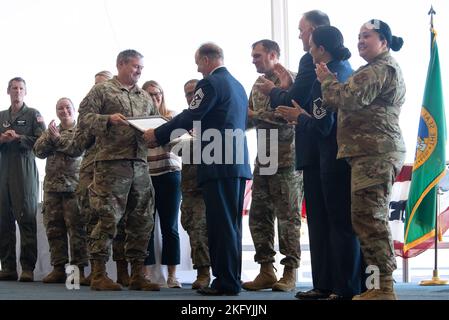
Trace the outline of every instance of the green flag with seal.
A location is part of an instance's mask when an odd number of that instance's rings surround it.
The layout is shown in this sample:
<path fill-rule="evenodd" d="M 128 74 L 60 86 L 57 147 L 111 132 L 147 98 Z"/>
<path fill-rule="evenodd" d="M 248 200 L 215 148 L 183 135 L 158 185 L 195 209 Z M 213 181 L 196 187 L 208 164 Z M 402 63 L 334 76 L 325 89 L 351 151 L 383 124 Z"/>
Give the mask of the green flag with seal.
<path fill-rule="evenodd" d="M 404 242 L 404 252 L 416 247 L 423 243 L 432 239 L 435 235 L 435 229 L 437 190 L 437 185 L 445 173 L 445 160 L 446 126 L 443 97 L 438 49 L 435 30 L 431 27 L 431 53 L 426 82 L 422 107 L 420 117 L 415 157 L 409 194 L 406 209 L 406 214 Z"/>

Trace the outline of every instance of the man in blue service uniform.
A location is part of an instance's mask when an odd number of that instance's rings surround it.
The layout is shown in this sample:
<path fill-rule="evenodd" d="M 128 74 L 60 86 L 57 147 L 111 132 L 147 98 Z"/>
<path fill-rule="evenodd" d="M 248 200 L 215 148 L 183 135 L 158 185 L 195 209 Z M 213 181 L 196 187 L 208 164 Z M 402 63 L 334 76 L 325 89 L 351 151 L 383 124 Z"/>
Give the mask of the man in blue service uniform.
<path fill-rule="evenodd" d="M 242 211 L 245 185 L 245 181 L 251 177 L 245 132 L 247 116 L 247 98 L 244 88 L 228 71 L 223 64 L 223 50 L 213 43 L 207 43 L 200 46 L 195 55 L 195 61 L 204 78 L 197 84 L 194 98 L 189 107 L 169 122 L 155 129 L 149 129 L 144 134 L 145 140 L 151 145 L 165 144 L 176 136 L 171 137 L 172 131 L 179 128 L 190 130 L 193 126 L 193 121 L 201 121 L 201 130 L 200 141 L 204 133 L 208 134 L 214 132 L 214 139 L 210 144 L 219 147 L 212 150 L 206 141 L 201 141 L 202 158 L 198 170 L 198 184 L 202 187 L 205 204 L 209 246 L 212 271 L 215 278 L 210 287 L 199 289 L 198 293 L 205 295 L 237 295 L 241 290 L 241 233 Z M 213 161 L 208 161 L 207 156 L 213 157 Z"/>

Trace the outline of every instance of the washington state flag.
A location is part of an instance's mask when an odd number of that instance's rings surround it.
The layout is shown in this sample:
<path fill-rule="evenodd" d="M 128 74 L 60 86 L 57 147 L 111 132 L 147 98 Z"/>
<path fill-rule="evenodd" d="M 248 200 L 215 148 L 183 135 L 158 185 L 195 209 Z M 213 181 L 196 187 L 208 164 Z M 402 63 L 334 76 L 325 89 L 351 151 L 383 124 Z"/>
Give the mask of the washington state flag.
<path fill-rule="evenodd" d="M 411 183 L 406 210 L 406 214 L 404 242 L 404 252 L 433 240 L 435 235 L 435 223 L 437 206 L 436 204 L 438 183 L 445 174 L 445 160 L 446 126 L 443 97 L 438 50 L 435 31 L 432 27 L 431 32 L 431 53 L 426 82 L 422 107 L 420 116 L 416 150 Z"/>

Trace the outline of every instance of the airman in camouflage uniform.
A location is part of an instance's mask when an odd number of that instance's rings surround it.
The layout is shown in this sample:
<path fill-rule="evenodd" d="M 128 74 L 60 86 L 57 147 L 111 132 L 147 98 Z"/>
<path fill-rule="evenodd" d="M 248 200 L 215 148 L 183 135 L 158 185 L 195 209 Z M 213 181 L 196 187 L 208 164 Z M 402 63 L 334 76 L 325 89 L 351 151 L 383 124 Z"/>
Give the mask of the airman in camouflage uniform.
<path fill-rule="evenodd" d="M 76 192 L 81 213 L 86 222 L 87 240 L 89 245 L 92 241 L 91 234 L 98 221 L 98 216 L 92 208 L 89 201 L 89 186 L 92 183 L 94 174 L 95 148 L 95 138 L 90 131 L 90 125 L 85 123 L 81 125 L 78 123 L 72 137 L 62 138 L 60 136 L 57 142 L 58 148 L 57 150 L 65 153 L 73 157 L 83 156 L 79 173 L 79 183 Z M 117 227 L 117 233 L 113 240 L 112 245 L 113 260 L 116 261 L 117 275 L 117 282 L 125 287 L 129 285 L 128 263 L 125 257 L 124 243 L 125 239 L 124 221 L 121 219 Z M 95 84 L 104 82 L 112 78 L 111 72 L 101 71 L 95 75 Z M 90 275 L 88 279 L 90 282 Z"/>
<path fill-rule="evenodd" d="M 396 268 L 396 263 L 392 238 L 388 221 L 389 203 L 392 185 L 403 164 L 406 150 L 399 125 L 400 108 L 404 102 L 406 89 L 401 70 L 397 62 L 390 54 L 389 49 L 398 50 L 402 47 L 402 39 L 392 36 L 391 31 L 387 24 L 379 20 L 372 20 L 362 26 L 360 33 L 359 48 L 360 55 L 369 63 L 357 70 L 345 84 L 340 83 L 322 67 L 317 68 L 317 75 L 322 85 L 323 105 L 333 110 L 338 110 L 337 139 L 339 149 L 337 158 L 346 158 L 350 165 L 352 173 L 351 184 L 352 202 L 351 207 L 353 228 L 360 240 L 364 258 L 367 265 L 378 266 L 380 273 L 380 289 L 371 289 L 355 299 L 396 299 L 393 288 L 393 272 Z M 380 48 L 380 52 L 373 51 L 370 42 L 376 36 L 375 44 Z"/>
<path fill-rule="evenodd" d="M 89 245 L 89 253 L 93 270 L 91 289 L 98 290 L 120 290 L 121 286 L 107 277 L 104 264 L 109 257 L 108 249 L 117 232 L 117 224 L 124 218 L 126 236 L 125 243 L 125 255 L 132 267 L 129 290 L 160 290 L 158 286 L 144 279 L 143 266 L 150 233 L 153 227 L 153 219 L 148 208 L 154 205 L 154 194 L 146 160 L 147 156 L 147 146 L 140 132 L 128 125 L 126 118 L 157 114 L 149 96 L 136 85 L 143 67 L 143 56 L 135 50 L 127 50 L 120 53 L 117 58 L 118 75 L 111 80 L 94 86 L 81 103 L 79 111 L 80 125 L 86 124 L 95 136 L 96 152 L 94 178 L 93 183 L 90 187 L 90 204 L 98 215 L 99 220 L 91 234 L 92 241 Z"/>
<path fill-rule="evenodd" d="M 43 219 L 49 244 L 53 271 L 43 279 L 43 283 L 65 283 L 66 278 L 65 265 L 69 262 L 68 245 L 70 241 L 70 264 L 79 266 L 80 272 L 80 284 L 87 284 L 84 275 L 84 268 L 87 264 L 86 239 L 85 221 L 80 212 L 75 192 L 79 179 L 79 169 L 81 161 L 80 157 L 72 157 L 57 151 L 49 131 L 51 127 L 56 125 L 52 120 L 47 131 L 39 137 L 34 146 L 33 150 L 36 156 L 42 159 L 47 158 L 45 171 L 44 188 Z M 67 98 L 60 98 L 56 106 L 56 113 L 61 122 L 57 129 L 62 137 L 72 137 L 75 125 L 74 116 L 75 111 L 72 101 Z M 67 234 L 69 238 L 68 243 Z"/>
<path fill-rule="evenodd" d="M 192 289 L 196 290 L 209 286 L 210 280 L 210 261 L 205 210 L 205 205 L 201 189 L 197 183 L 197 165 L 193 164 L 193 139 L 184 142 L 190 149 L 190 157 L 189 161 L 183 161 L 181 177 L 181 190 L 182 194 L 181 211 L 181 224 L 188 234 L 190 243 L 193 268 L 197 270 L 197 278 L 192 284 Z M 188 105 L 193 99 L 196 85 L 199 80 L 193 79 L 186 82 L 184 86 L 185 97 Z"/>
<path fill-rule="evenodd" d="M 256 158 L 252 196 L 252 201 L 249 216 L 249 225 L 256 252 L 254 259 L 261 265 L 260 274 L 252 281 L 244 283 L 242 287 L 247 290 L 258 290 L 270 288 L 276 291 L 292 291 L 296 285 L 296 270 L 299 266 L 300 258 L 300 241 L 301 213 L 300 206 L 303 196 L 302 172 L 295 171 L 295 128 L 273 114 L 274 110 L 270 106 L 270 99 L 253 86 L 249 99 L 250 119 L 248 127 L 256 126 L 258 133 L 258 139 L 260 130 L 266 130 L 266 141 L 258 141 L 258 145 L 264 142 L 267 147 L 272 143 L 276 143 L 278 147 L 277 153 L 278 169 L 274 175 L 263 175 L 262 168 L 268 166 L 259 162 L 260 155 Z M 279 54 L 279 46 L 272 40 L 262 40 L 253 44 L 253 61 L 259 73 L 265 73 L 265 77 L 279 87 L 280 81 L 273 72 L 274 64 L 278 62 Z M 280 262 L 285 266 L 283 276 L 278 282 L 273 268 L 274 257 L 276 253 L 274 249 L 275 219 L 278 218 L 278 232 L 280 252 L 286 256 Z M 278 131 L 278 141 L 270 141 L 269 129 Z M 295 74 L 291 73 L 294 79 Z"/>

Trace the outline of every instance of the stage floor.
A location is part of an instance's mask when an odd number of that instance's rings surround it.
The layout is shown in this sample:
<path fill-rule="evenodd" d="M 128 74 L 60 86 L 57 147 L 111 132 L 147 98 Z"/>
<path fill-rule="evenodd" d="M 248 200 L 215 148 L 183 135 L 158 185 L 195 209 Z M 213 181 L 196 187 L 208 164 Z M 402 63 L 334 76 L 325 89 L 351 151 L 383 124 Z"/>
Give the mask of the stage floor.
<path fill-rule="evenodd" d="M 274 292 L 270 290 L 266 290 L 255 292 L 242 291 L 239 296 L 204 297 L 196 293 L 196 291 L 191 289 L 191 284 L 183 284 L 183 288 L 177 289 L 163 288 L 158 292 L 130 291 L 126 289 L 114 292 L 105 292 L 93 291 L 88 287 L 82 287 L 78 290 L 68 290 L 64 284 L 44 284 L 40 282 L 27 283 L 3 281 L 0 284 L 0 300 L 110 300 L 215 300 L 238 301 L 249 300 L 298 301 L 293 295 L 298 291 L 304 291 L 310 289 L 310 287 L 302 286 L 298 286 L 294 292 Z M 449 300 L 449 286 L 439 286 L 425 287 L 410 283 L 396 283 L 395 288 L 399 300 Z"/>

